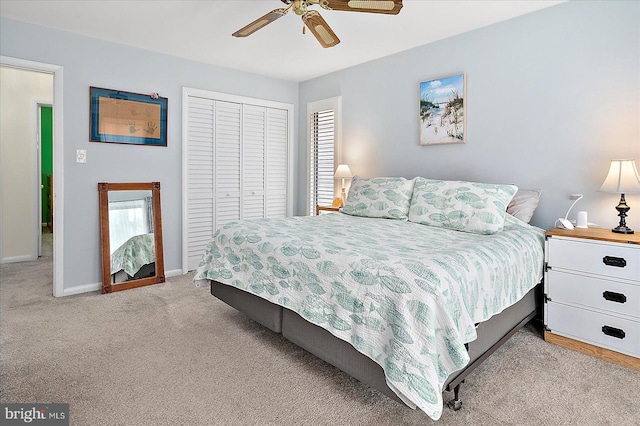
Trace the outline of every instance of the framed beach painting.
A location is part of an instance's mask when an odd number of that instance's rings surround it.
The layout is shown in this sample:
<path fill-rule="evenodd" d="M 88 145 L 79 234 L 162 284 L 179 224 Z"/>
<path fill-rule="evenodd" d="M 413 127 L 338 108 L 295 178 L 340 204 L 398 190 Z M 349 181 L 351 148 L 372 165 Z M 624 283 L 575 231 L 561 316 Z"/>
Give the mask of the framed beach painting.
<path fill-rule="evenodd" d="M 156 95 L 158 94 L 148 95 L 107 89 L 95 87 L 90 87 L 90 141 L 99 142 L 159 146 L 167 146 L 167 107 L 168 99 Z"/>
<path fill-rule="evenodd" d="M 466 127 L 465 73 L 426 81 L 420 83 L 420 109 L 419 113 L 420 133 L 420 145 L 456 144 L 465 143 Z"/>

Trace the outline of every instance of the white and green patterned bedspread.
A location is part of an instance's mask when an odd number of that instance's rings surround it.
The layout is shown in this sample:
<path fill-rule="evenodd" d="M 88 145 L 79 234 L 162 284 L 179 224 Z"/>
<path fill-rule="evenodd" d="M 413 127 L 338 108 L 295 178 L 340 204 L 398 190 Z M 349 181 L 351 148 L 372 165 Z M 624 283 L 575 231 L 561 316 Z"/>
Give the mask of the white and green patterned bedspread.
<path fill-rule="evenodd" d="M 118 271 L 123 270 L 130 276 L 134 276 L 144 265 L 155 262 L 155 241 L 153 232 L 132 237 L 120 246 L 111 256 L 111 274 L 117 273 Z"/>
<path fill-rule="evenodd" d="M 383 367 L 389 387 L 410 406 L 417 406 L 435 420 L 442 414 L 442 387 L 448 376 L 466 365 L 469 360 L 464 344 L 477 338 L 474 324 L 485 320 L 521 299 L 542 278 L 544 235 L 542 230 L 528 225 L 507 215 L 504 231 L 494 235 L 479 235 L 426 226 L 406 221 L 355 217 L 338 212 L 319 216 L 252 220 L 229 223 L 217 231 L 205 252 L 194 278 L 195 283 L 212 280 L 240 288 L 291 310 L 343 340 Z"/>

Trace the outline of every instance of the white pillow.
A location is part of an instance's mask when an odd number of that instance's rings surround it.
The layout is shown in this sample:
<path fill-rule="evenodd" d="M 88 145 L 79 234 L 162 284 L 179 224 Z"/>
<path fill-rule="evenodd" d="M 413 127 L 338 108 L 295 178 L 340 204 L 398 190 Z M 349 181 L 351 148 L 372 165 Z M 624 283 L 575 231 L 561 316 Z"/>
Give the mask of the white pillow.
<path fill-rule="evenodd" d="M 347 214 L 355 216 L 378 218 L 385 218 L 406 220 L 408 213 L 413 190 L 414 180 L 410 180 L 400 177 L 380 177 L 367 179 L 355 176 L 352 181 L 345 205 L 340 211 Z"/>
<path fill-rule="evenodd" d="M 542 190 L 521 190 L 519 189 L 507 207 L 506 212 L 511 215 L 524 222 L 529 223 L 538 205 Z"/>
<path fill-rule="evenodd" d="M 489 235 L 502 231 L 507 207 L 517 190 L 517 186 L 509 185 L 489 184 L 459 181 L 432 180 L 419 177 L 415 179 L 414 189 L 409 212 L 409 221 L 431 226 L 446 228 L 466 232 Z"/>

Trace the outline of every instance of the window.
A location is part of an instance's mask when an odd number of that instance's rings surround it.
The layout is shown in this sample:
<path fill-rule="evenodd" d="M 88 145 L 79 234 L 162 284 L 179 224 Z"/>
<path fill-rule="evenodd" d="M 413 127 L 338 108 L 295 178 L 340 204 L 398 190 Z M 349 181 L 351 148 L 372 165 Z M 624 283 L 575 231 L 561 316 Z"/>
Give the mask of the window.
<path fill-rule="evenodd" d="M 147 197 L 142 199 L 123 201 L 113 201 L 109 202 L 110 242 L 110 247 L 111 255 L 116 250 L 132 236 L 140 235 L 153 232 L 153 221 L 152 198 Z"/>
<path fill-rule="evenodd" d="M 336 183 L 333 176 L 336 168 L 340 161 L 340 114 L 341 98 L 337 97 L 308 104 L 309 134 L 309 182 L 308 215 L 314 215 L 316 205 L 331 205 L 336 193 Z"/>

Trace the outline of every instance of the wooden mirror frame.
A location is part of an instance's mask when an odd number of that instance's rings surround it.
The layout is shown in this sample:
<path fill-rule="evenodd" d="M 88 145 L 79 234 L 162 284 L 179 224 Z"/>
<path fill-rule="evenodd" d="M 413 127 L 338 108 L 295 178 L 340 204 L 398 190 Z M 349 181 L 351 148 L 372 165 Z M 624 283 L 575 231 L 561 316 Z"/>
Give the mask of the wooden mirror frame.
<path fill-rule="evenodd" d="M 161 208 L 160 197 L 160 182 L 134 183 L 108 183 L 102 182 L 98 183 L 99 201 L 100 223 L 101 254 L 102 260 L 102 294 L 165 282 L 163 255 Z M 156 257 L 155 272 L 154 276 L 124 282 L 113 285 L 111 281 L 111 257 L 110 248 L 109 215 L 108 195 L 109 191 L 128 191 L 151 190 L 153 202 L 154 237 Z"/>

